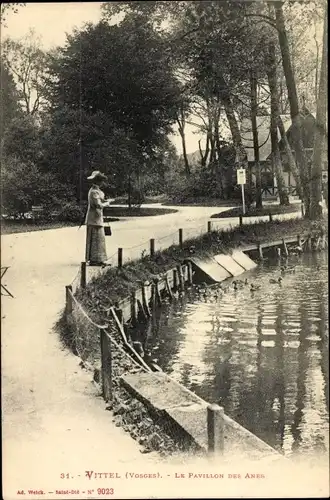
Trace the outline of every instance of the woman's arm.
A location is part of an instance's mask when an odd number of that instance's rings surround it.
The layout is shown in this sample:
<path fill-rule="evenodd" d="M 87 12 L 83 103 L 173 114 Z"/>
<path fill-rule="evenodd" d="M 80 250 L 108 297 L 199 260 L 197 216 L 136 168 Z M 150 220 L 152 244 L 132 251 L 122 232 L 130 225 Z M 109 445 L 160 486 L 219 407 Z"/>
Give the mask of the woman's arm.
<path fill-rule="evenodd" d="M 102 209 L 102 208 L 107 205 L 101 201 L 101 197 L 98 192 L 95 192 L 95 191 L 91 193 L 90 198 L 90 204 L 91 208 Z"/>

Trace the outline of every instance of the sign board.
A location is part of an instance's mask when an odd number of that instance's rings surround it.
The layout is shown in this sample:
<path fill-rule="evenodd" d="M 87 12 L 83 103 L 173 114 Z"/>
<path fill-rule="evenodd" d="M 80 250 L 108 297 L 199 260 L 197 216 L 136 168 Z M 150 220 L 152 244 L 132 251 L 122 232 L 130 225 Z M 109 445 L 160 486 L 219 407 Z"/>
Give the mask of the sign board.
<path fill-rule="evenodd" d="M 243 168 L 237 170 L 237 184 L 242 185 L 246 184 L 246 170 Z"/>

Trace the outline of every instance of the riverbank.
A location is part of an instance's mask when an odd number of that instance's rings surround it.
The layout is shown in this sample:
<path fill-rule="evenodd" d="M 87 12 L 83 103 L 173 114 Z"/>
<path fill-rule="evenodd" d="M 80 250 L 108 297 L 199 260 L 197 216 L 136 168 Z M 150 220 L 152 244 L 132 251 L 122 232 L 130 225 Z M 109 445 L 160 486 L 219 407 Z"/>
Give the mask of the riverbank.
<path fill-rule="evenodd" d="M 69 303 L 69 308 L 66 312 L 67 323 L 62 325 L 61 336 L 65 344 L 73 349 L 83 360 L 81 365 L 94 373 L 94 382 L 105 384 L 104 380 L 111 380 L 112 388 L 111 402 L 108 407 L 112 411 L 114 424 L 121 427 L 143 446 L 143 453 L 157 451 L 166 456 L 187 451 L 194 454 L 206 446 L 200 444 L 200 430 L 196 435 L 196 430 L 178 404 L 175 412 L 170 404 L 169 415 L 175 414 L 182 429 L 189 429 L 182 435 L 165 423 L 163 403 L 152 404 L 155 374 L 150 373 L 150 368 L 137 364 L 123 343 L 126 329 L 119 326 L 118 320 L 114 321 L 117 313 L 111 312 L 111 306 L 131 295 L 131 291 L 141 288 L 141 282 L 146 282 L 175 267 L 188 257 L 194 256 L 201 258 L 227 252 L 234 248 L 246 247 L 292 237 L 300 235 L 304 238 L 313 231 L 326 231 L 325 222 L 312 223 L 298 218 L 280 222 L 251 224 L 222 232 L 214 231 L 199 238 L 191 239 L 154 255 L 128 264 L 118 269 L 112 269 L 92 281 L 84 288 L 79 290 Z M 104 342 L 98 325 L 107 325 L 111 352 L 112 373 L 109 379 L 105 378 L 104 349 Z M 252 434 L 238 443 L 241 454 L 246 443 L 248 456 L 256 452 L 259 440 Z M 227 445 L 237 447 L 237 436 L 229 434 L 230 426 L 237 424 L 229 418 L 230 425 L 226 431 Z M 267 445 L 261 441 L 260 460 L 269 460 Z M 139 393 L 135 386 L 141 378 L 150 382 L 141 384 L 148 397 Z M 191 403 L 193 410 L 199 415 L 205 411 L 207 403 L 204 401 L 201 407 L 196 408 L 196 402 Z M 83 354 L 74 348 L 78 345 L 84 349 Z M 237 426 L 243 432 L 247 432 L 243 427 Z M 103 396 L 107 399 L 103 384 Z M 187 390 L 181 385 L 181 392 Z M 205 420 L 203 416 L 201 422 Z"/>
<path fill-rule="evenodd" d="M 167 455 L 177 452 L 183 452 L 188 443 L 177 445 L 178 435 L 168 431 L 159 415 L 153 411 L 136 396 L 135 389 L 131 393 L 121 379 L 129 375 L 134 383 L 142 376 L 151 377 L 155 375 L 146 373 L 133 362 L 127 352 L 121 346 L 121 337 L 109 314 L 110 306 L 129 296 L 131 292 L 141 286 L 141 282 L 149 281 L 180 263 L 185 259 L 193 256 L 201 258 L 225 252 L 233 248 L 246 247 L 257 242 L 264 243 L 285 238 L 295 237 L 299 234 L 305 236 L 312 231 L 325 229 L 324 222 L 312 223 L 299 219 L 278 222 L 253 224 L 222 232 L 213 231 L 202 237 L 189 240 L 178 246 L 174 246 L 164 251 L 136 262 L 132 262 L 118 269 L 111 269 L 106 274 L 95 279 L 85 288 L 77 292 L 76 297 L 90 318 L 100 325 L 108 323 L 112 340 L 113 396 L 109 409 L 113 411 L 115 425 L 120 426 L 144 447 L 144 453 L 156 450 Z M 69 339 L 72 347 L 76 346 L 75 337 L 78 331 L 80 340 L 84 337 L 88 342 L 90 352 L 84 352 L 84 357 L 92 360 L 92 364 L 82 363 L 86 367 L 94 371 L 94 380 L 102 382 L 100 340 L 98 331 L 89 319 L 89 326 L 84 325 L 75 313 L 72 317 L 74 329 L 62 329 L 62 338 L 67 345 Z M 262 459 L 268 459 L 266 445 L 261 451 Z M 251 435 L 253 445 L 249 452 L 251 455 L 255 445 L 255 438 Z M 138 425 L 137 417 L 138 412 L 143 418 Z M 235 440 L 233 436 L 227 441 L 232 445 Z M 192 441 L 188 445 L 189 452 L 192 452 Z M 183 428 L 187 425 L 186 418 L 185 411 Z M 152 392 L 153 383 L 150 379 L 150 391 Z M 199 413 L 200 409 L 193 408 Z M 243 448 L 240 444 L 241 453 Z"/>
<path fill-rule="evenodd" d="M 326 221 L 313 222 L 301 219 L 292 219 L 283 221 L 261 222 L 254 224 L 249 224 L 225 231 L 213 231 L 202 236 L 184 241 L 182 247 L 174 245 L 163 251 L 155 253 L 154 257 L 146 256 L 140 260 L 127 263 L 121 268 L 110 268 L 107 272 L 91 281 L 86 288 L 77 291 L 77 298 L 87 312 L 93 320 L 102 324 L 106 319 L 106 309 L 129 296 L 131 292 L 139 288 L 142 282 L 149 281 L 171 269 L 186 259 L 193 256 L 201 258 L 227 252 L 232 249 L 244 246 L 283 238 L 307 233 L 313 230 L 323 229 L 327 233 L 327 225 Z"/>

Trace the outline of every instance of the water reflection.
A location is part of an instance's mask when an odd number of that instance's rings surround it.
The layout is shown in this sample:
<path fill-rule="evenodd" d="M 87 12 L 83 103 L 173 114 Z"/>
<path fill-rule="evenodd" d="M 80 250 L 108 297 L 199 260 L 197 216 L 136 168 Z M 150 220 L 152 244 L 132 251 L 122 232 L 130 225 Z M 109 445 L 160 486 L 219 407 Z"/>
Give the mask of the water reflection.
<path fill-rule="evenodd" d="M 212 289 L 205 297 L 200 297 L 193 291 L 171 305 L 165 306 L 151 322 L 143 333 L 145 349 L 166 372 L 207 401 L 220 403 L 229 415 L 274 447 L 283 451 L 286 455 L 319 452 L 325 452 L 329 449 L 328 436 L 329 390 L 328 365 L 328 280 L 327 276 L 328 256 L 324 253 L 290 258 L 289 266 L 296 269 L 295 273 L 284 275 L 282 285 L 270 283 L 270 279 L 280 275 L 279 263 L 266 262 L 256 270 L 247 274 L 249 281 L 262 286 L 252 294 L 248 285 L 236 291 L 232 289 L 219 298 Z"/>

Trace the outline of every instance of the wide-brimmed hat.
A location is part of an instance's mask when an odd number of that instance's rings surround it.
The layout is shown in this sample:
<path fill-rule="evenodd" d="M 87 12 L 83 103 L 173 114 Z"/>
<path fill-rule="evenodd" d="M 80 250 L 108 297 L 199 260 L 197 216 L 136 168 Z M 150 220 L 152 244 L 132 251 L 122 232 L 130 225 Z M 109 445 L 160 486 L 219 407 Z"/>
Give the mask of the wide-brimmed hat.
<path fill-rule="evenodd" d="M 88 177 L 86 178 L 89 180 L 99 179 L 106 180 L 107 178 L 107 176 L 101 172 L 99 171 L 93 171 L 91 175 Z"/>

